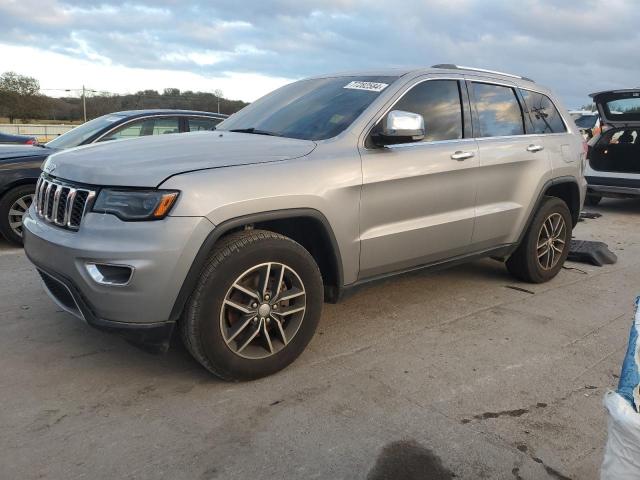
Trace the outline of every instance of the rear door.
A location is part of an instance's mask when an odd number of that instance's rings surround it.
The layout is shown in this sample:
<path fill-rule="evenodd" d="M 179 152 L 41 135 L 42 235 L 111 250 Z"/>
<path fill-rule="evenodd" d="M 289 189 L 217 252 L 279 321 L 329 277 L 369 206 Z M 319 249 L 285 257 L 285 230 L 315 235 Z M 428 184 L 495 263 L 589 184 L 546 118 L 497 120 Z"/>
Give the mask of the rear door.
<path fill-rule="evenodd" d="M 399 99 L 385 111 L 402 110 L 424 115 L 426 134 L 424 141 L 379 147 L 368 144 L 361 150 L 363 177 L 360 226 L 361 234 L 361 278 L 435 262 L 466 253 L 469 247 L 473 230 L 476 191 L 477 143 L 471 138 L 469 104 L 464 83 L 461 78 L 415 79 Z"/>
<path fill-rule="evenodd" d="M 580 164 L 584 150 L 582 143 L 584 139 L 578 130 L 571 132 L 569 127 L 565 122 L 551 98 L 543 93 L 522 88 L 520 90 L 524 103 L 527 130 L 531 137 L 538 136 L 540 143 L 544 146 L 550 161 L 554 177 L 575 176 Z"/>
<path fill-rule="evenodd" d="M 508 82 L 494 82 L 482 77 L 467 76 L 474 121 L 474 131 L 479 147 L 478 190 L 476 206 L 476 219 L 472 242 L 473 249 L 479 251 L 515 242 L 536 197 L 540 179 L 551 172 L 551 166 L 542 134 L 527 135 L 525 124 L 525 109 L 516 86 Z"/>

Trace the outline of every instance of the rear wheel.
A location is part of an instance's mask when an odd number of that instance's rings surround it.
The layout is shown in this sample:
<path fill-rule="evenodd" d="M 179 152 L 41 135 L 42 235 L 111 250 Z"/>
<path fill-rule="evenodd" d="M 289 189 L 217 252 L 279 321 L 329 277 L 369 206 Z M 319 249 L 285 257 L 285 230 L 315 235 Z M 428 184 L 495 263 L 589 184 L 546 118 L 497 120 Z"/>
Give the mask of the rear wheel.
<path fill-rule="evenodd" d="M 509 272 L 517 278 L 524 281 L 534 283 L 542 283 L 554 278 L 562 267 L 568 255 L 572 228 L 571 214 L 565 202 L 557 197 L 546 197 L 534 218 L 522 242 L 506 263 Z"/>
<path fill-rule="evenodd" d="M 602 196 L 598 195 L 588 194 L 585 199 L 585 204 L 589 206 L 597 206 L 600 202 L 602 200 Z"/>
<path fill-rule="evenodd" d="M 35 190 L 35 185 L 24 185 L 13 188 L 4 195 L 0 201 L 0 233 L 10 242 L 17 245 L 22 245 L 22 240 L 23 218 L 33 201 Z"/>
<path fill-rule="evenodd" d="M 291 239 L 269 231 L 252 230 L 232 234 L 223 240 L 211 255 L 181 319 L 181 331 L 184 343 L 195 359 L 215 375 L 227 380 L 248 380 L 270 375 L 286 367 L 300 355 L 315 333 L 320 317 L 323 300 L 323 285 L 319 269 L 309 252 Z"/>

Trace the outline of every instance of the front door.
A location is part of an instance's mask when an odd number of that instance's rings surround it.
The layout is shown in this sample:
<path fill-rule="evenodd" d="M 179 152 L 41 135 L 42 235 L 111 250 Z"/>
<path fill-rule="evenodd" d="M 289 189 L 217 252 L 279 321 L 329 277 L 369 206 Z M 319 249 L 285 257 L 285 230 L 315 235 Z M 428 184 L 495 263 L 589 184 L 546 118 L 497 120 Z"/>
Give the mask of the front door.
<path fill-rule="evenodd" d="M 471 137 L 466 88 L 464 83 L 454 79 L 418 79 L 388 111 L 395 110 L 407 111 L 424 115 L 426 135 L 424 141 L 375 148 L 369 141 L 361 152 L 363 175 L 360 224 L 361 240 L 360 279 L 436 262 L 467 253 L 472 237 L 475 214 L 476 183 L 475 174 L 478 163 L 478 143 Z"/>

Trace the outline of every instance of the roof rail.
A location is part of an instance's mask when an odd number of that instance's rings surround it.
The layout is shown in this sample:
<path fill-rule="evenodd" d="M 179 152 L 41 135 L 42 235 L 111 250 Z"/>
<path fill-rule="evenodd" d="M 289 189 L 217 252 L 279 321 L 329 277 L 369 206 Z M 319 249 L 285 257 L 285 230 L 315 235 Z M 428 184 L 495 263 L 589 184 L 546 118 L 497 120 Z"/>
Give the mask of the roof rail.
<path fill-rule="evenodd" d="M 435 64 L 430 68 L 455 69 L 466 70 L 485 73 L 495 74 L 509 77 L 516 78 L 536 83 L 533 80 L 527 77 L 497 71 L 479 68 L 455 65 L 456 64 Z"/>

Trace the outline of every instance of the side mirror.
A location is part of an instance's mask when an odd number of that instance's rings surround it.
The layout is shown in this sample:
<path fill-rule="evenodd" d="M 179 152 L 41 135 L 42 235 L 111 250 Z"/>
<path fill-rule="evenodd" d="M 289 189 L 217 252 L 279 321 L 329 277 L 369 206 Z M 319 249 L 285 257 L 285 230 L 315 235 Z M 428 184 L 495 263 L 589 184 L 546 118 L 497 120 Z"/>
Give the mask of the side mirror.
<path fill-rule="evenodd" d="M 382 119 L 382 127 L 380 132 L 374 136 L 374 142 L 381 146 L 385 145 L 416 142 L 423 140 L 425 136 L 424 116 L 415 113 L 397 110 L 392 110 Z"/>

